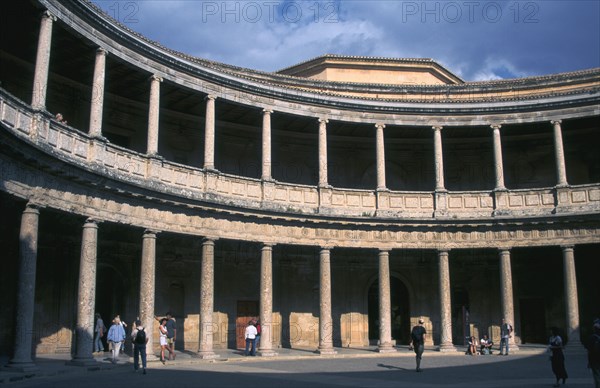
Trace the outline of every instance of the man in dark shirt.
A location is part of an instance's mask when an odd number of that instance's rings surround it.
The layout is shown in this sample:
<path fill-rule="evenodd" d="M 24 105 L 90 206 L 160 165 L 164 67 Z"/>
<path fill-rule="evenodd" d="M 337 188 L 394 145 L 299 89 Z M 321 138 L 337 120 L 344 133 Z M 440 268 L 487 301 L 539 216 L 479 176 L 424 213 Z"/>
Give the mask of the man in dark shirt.
<path fill-rule="evenodd" d="M 169 351 L 169 359 L 175 359 L 175 353 L 176 327 L 176 323 L 174 318 L 172 317 L 171 312 L 167 312 L 166 316 L 167 320 L 166 326 L 167 332 L 167 344 Z"/>
<path fill-rule="evenodd" d="M 416 355 L 416 371 L 421 373 L 422 369 L 420 367 L 423 351 L 424 353 L 424 343 L 426 336 L 426 329 L 423 327 L 424 321 L 423 319 L 419 319 L 417 326 L 413 327 L 411 332 L 412 346 Z"/>

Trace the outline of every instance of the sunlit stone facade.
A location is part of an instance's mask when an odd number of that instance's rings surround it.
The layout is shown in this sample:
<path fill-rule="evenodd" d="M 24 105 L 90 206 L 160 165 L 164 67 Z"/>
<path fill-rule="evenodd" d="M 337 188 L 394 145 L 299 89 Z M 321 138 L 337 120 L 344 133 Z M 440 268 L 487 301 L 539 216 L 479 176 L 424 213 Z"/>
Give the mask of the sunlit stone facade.
<path fill-rule="evenodd" d="M 238 347 L 249 317 L 261 317 L 264 331 L 259 350 L 263 356 L 275 355 L 279 347 L 305 348 L 332 355 L 337 347 L 376 347 L 384 353 L 408 342 L 410 327 L 422 317 L 430 334 L 428 345 L 454 352 L 467 332 L 497 338 L 502 317 L 515 324 L 514 346 L 545 341 L 550 325 L 563 328 L 571 346 L 579 344 L 597 310 L 600 293 L 595 278 L 600 269 L 600 69 L 505 81 L 467 83 L 432 61 L 325 56 L 346 63 L 359 62 L 366 67 L 383 62 L 428 68 L 441 81 L 426 85 L 333 81 L 249 70 L 196 58 L 167 49 L 130 31 L 85 1 L 34 0 L 5 3 L 0 52 L 0 204 L 3 271 L 0 286 L 0 348 L 13 368 L 32 369 L 39 353 L 71 353 L 73 365 L 92 364 L 93 313 L 100 312 L 106 321 L 116 314 L 131 322 L 138 316 L 149 326 L 156 316 L 172 310 L 179 328 L 177 347 L 207 358 L 217 357 L 221 349 Z M 6 38 L 22 30 L 20 40 Z M 67 123 L 55 120 L 60 111 Z"/>

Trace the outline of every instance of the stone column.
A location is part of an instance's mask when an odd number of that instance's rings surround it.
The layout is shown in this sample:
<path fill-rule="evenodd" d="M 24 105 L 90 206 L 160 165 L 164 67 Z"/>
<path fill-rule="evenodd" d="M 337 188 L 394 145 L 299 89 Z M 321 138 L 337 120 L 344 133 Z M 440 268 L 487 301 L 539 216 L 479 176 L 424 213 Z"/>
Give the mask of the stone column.
<path fill-rule="evenodd" d="M 319 121 L 318 149 L 319 155 L 319 180 L 318 187 L 328 187 L 328 167 L 327 144 L 327 126 L 328 120 L 324 118 L 320 118 Z"/>
<path fill-rule="evenodd" d="M 92 97 L 90 114 L 89 135 L 96 137 L 102 137 L 103 104 L 104 100 L 105 76 L 106 71 L 105 67 L 107 52 L 101 48 L 97 48 L 96 53 L 94 71 L 92 89 Z"/>
<path fill-rule="evenodd" d="M 503 248 L 499 250 L 500 262 L 500 273 L 501 277 L 500 281 L 502 301 L 501 299 L 502 311 L 502 317 L 507 322 L 513 326 L 513 332 L 509 341 L 509 346 L 511 350 L 519 350 L 517 345 L 515 344 L 516 328 L 515 330 L 514 311 L 513 291 L 512 282 L 512 275 L 510 255 L 510 250 Z"/>
<path fill-rule="evenodd" d="M 206 106 L 205 129 L 204 159 L 204 169 L 209 170 L 214 170 L 215 168 L 214 158 L 215 144 L 215 104 L 216 96 L 212 95 L 208 95 L 206 98 Z"/>
<path fill-rule="evenodd" d="M 42 15 L 38 43 L 34 75 L 34 79 L 32 95 L 32 108 L 37 109 L 45 109 L 48 80 L 49 66 L 51 46 L 53 21 L 56 21 L 56 17 L 52 15 L 49 11 L 45 11 Z"/>
<path fill-rule="evenodd" d="M 201 280 L 200 311 L 200 332 L 199 357 L 205 359 L 212 359 L 218 357 L 213 350 L 213 341 L 214 327 L 213 323 L 214 301 L 214 255 L 215 239 L 205 238 L 202 245 Z"/>
<path fill-rule="evenodd" d="M 11 370 L 26 372 L 32 372 L 38 369 L 32 359 L 33 322 L 35 305 L 36 265 L 37 260 L 39 211 L 37 207 L 32 203 L 28 203 L 22 215 L 21 222 L 19 240 L 19 266 L 17 292 L 16 319 L 16 323 L 14 343 L 14 354 L 8 365 Z"/>
<path fill-rule="evenodd" d="M 95 302 L 97 259 L 97 242 L 98 226 L 95 220 L 91 219 L 87 219 L 83 227 L 82 241 L 80 261 L 78 299 L 77 312 L 76 343 L 76 349 L 72 359 L 69 365 L 85 366 L 96 363 L 92 355 L 93 347 Z"/>
<path fill-rule="evenodd" d="M 389 251 L 381 250 L 379 252 L 379 324 L 379 341 L 378 352 L 383 353 L 388 353 L 397 351 L 392 345 L 391 330 L 391 306 L 390 283 L 389 256 Z"/>
<path fill-rule="evenodd" d="M 156 256 L 156 243 L 157 231 L 145 230 L 143 235 L 140 280 L 139 314 L 143 326 L 147 328 L 146 333 L 148 340 L 148 356 L 153 355 L 152 349 L 153 347 L 153 338 L 154 330 L 152 330 L 154 324 L 155 308 L 155 292 Z"/>
<path fill-rule="evenodd" d="M 261 332 L 259 348 L 260 355 L 266 357 L 278 355 L 273 351 L 272 340 L 272 323 L 273 288 L 272 267 L 272 258 L 273 246 L 270 244 L 263 244 L 261 251 L 261 266 L 260 295 L 260 314 Z"/>
<path fill-rule="evenodd" d="M 568 346 L 571 347 L 581 348 L 580 327 L 578 301 L 576 274 L 575 265 L 574 250 L 573 246 L 563 246 L 562 249 L 563 255 L 564 277 L 564 285 L 566 308 L 566 332 L 568 340 Z"/>
<path fill-rule="evenodd" d="M 439 351 L 444 352 L 448 352 L 456 350 L 452 342 L 452 328 L 451 305 L 451 290 L 450 283 L 449 260 L 449 252 L 445 250 L 438 250 L 439 276 L 440 307 L 441 341 L 439 347 Z"/>
<path fill-rule="evenodd" d="M 320 288 L 320 305 L 319 328 L 319 342 L 318 353 L 324 355 L 329 355 L 338 353 L 334 350 L 332 337 L 333 333 L 332 308 L 331 293 L 331 277 L 330 254 L 330 248 L 321 248 L 320 253 Z"/>
<path fill-rule="evenodd" d="M 377 181 L 377 190 L 386 190 L 386 178 L 385 167 L 384 136 L 384 132 L 385 124 L 379 123 L 375 124 L 376 130 L 376 159 Z"/>
<path fill-rule="evenodd" d="M 271 115 L 273 111 L 268 109 L 264 109 L 263 112 L 262 139 L 262 180 L 272 180 L 272 160 L 271 151 L 272 147 L 271 140 Z"/>
<path fill-rule="evenodd" d="M 563 187 L 568 185 L 567 178 L 563 143 L 561 125 L 562 120 L 555 120 L 551 122 L 553 126 L 554 132 L 555 158 L 557 174 L 557 187 Z"/>
<path fill-rule="evenodd" d="M 147 155 L 157 155 L 158 153 L 159 120 L 160 102 L 160 83 L 162 82 L 162 78 L 154 75 L 149 79 L 151 80 L 149 105 L 148 126 Z"/>
<path fill-rule="evenodd" d="M 441 130 L 444 128 L 440 126 L 434 126 L 432 127 L 434 134 L 434 155 L 435 159 L 434 163 L 435 175 L 435 191 L 446 191 L 444 183 L 444 177 L 443 156 L 442 145 Z"/>
<path fill-rule="evenodd" d="M 503 161 L 502 152 L 500 131 L 501 125 L 490 125 L 493 130 L 493 147 L 494 155 L 495 177 L 496 180 L 495 185 L 495 190 L 498 191 L 506 190 L 504 181 L 503 168 Z"/>

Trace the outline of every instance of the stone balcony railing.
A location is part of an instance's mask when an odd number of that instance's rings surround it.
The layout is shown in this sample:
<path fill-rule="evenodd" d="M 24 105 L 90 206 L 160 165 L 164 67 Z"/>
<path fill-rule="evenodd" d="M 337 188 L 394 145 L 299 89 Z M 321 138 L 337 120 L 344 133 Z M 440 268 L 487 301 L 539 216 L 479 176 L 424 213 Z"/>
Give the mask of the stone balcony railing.
<path fill-rule="evenodd" d="M 82 169 L 96 175 L 99 183 L 112 179 L 139 188 L 199 203 L 208 203 L 230 209 L 267 212 L 291 215 L 314 215 L 323 217 L 372 219 L 378 221 L 403 219 L 410 220 L 458 220 L 554 216 L 564 214 L 587 214 L 600 212 L 600 183 L 554 188 L 543 188 L 500 191 L 438 192 L 376 191 L 309 186 L 248 178 L 186 166 L 123 148 L 56 122 L 46 112 L 38 112 L 0 88 L 0 118 L 3 127 L 19 138 L 65 163 L 72 170 L 61 173 L 77 175 Z M 131 195 L 139 195 L 133 187 Z"/>

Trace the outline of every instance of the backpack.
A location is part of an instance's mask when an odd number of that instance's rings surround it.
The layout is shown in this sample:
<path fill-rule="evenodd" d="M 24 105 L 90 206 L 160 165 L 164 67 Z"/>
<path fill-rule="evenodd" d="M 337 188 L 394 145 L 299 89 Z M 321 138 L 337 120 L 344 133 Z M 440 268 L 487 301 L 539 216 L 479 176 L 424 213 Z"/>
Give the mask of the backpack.
<path fill-rule="evenodd" d="M 261 333 L 261 326 L 260 324 L 256 324 L 257 335 L 260 335 Z"/>
<path fill-rule="evenodd" d="M 146 344 L 146 334 L 144 329 L 139 329 L 134 340 L 134 343 L 140 345 Z"/>

